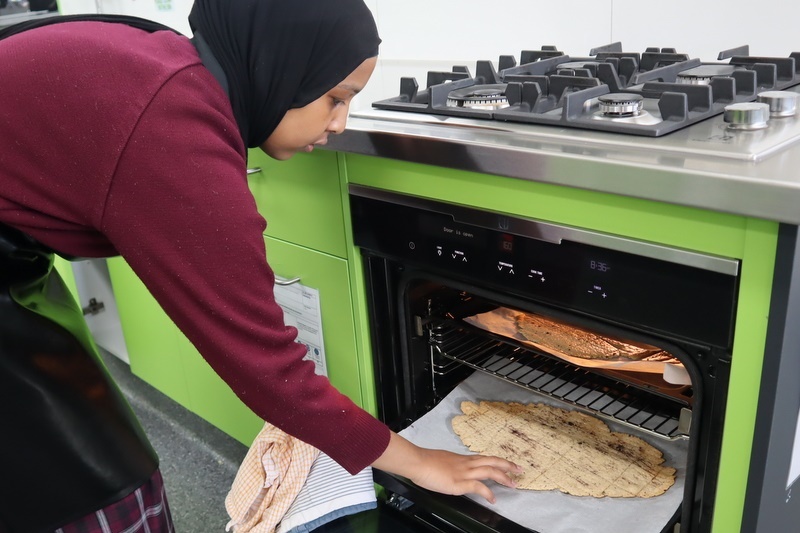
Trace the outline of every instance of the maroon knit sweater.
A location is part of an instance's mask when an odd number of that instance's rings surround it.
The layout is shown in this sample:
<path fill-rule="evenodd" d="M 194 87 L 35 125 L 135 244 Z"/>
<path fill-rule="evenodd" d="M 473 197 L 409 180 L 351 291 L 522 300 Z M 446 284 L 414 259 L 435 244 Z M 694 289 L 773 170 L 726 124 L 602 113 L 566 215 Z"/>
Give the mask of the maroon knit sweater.
<path fill-rule="evenodd" d="M 227 96 L 201 61 L 189 39 L 167 31 L 148 33 L 121 24 L 70 22 L 36 29 L 0 40 L 0 220 L 23 231 L 59 252 L 81 257 L 123 256 L 175 323 L 238 396 L 262 418 L 322 450 L 353 474 L 374 461 L 388 445 L 389 429 L 337 392 L 325 378 L 314 375 L 314 364 L 301 361 L 306 349 L 295 342 L 296 330 L 283 324 L 283 314 L 273 295 L 274 275 L 267 263 L 263 235 L 266 225 L 246 184 L 246 154 Z"/>

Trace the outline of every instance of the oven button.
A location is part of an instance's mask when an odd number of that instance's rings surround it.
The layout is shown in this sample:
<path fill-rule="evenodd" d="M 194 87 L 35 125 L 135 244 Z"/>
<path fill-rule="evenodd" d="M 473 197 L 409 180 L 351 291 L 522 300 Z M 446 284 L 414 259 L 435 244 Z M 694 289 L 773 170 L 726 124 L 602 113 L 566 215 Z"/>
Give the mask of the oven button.
<path fill-rule="evenodd" d="M 606 290 L 600 285 L 592 285 L 591 288 L 587 289 L 587 293 L 594 297 L 598 298 L 605 301 L 608 297 Z"/>
<path fill-rule="evenodd" d="M 535 281 L 545 282 L 546 280 L 545 276 L 543 271 L 535 270 L 536 269 L 531 269 L 528 275 L 529 278 Z"/>
<path fill-rule="evenodd" d="M 501 261 L 498 261 L 497 268 L 500 273 L 511 275 L 515 275 L 514 268 L 513 264 Z"/>

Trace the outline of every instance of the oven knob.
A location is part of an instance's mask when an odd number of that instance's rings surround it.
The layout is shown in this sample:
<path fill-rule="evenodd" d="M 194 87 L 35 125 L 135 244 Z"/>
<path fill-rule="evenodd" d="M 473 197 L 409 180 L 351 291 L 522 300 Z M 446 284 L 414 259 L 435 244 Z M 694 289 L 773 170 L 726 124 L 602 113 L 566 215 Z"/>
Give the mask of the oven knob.
<path fill-rule="evenodd" d="M 767 103 L 749 102 L 744 103 L 738 103 L 729 105 L 724 108 L 724 121 L 728 123 L 728 128 L 740 130 L 756 130 L 766 128 L 770 115 L 770 107 Z"/>
<path fill-rule="evenodd" d="M 797 108 L 798 93 L 789 91 L 768 91 L 758 94 L 757 101 L 769 105 L 771 117 L 786 117 L 795 115 Z"/>

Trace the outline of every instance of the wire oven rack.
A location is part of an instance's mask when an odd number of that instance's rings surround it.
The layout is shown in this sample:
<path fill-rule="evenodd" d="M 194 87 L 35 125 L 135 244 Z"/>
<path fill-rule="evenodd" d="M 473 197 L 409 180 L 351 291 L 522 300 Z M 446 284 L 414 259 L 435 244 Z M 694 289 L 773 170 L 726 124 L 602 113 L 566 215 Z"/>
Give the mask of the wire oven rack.
<path fill-rule="evenodd" d="M 433 373 L 444 375 L 453 370 L 453 365 L 465 365 L 534 391 L 556 398 L 584 411 L 670 440 L 688 437 L 690 413 L 685 404 L 565 362 L 490 333 L 447 319 L 430 323 L 430 342 L 434 350 Z"/>

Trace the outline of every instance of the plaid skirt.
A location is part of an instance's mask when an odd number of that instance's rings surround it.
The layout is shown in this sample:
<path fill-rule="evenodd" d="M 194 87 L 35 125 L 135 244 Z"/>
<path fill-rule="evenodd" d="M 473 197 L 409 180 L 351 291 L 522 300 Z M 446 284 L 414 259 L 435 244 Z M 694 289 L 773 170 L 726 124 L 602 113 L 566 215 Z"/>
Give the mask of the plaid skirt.
<path fill-rule="evenodd" d="M 160 472 L 157 469 L 149 481 L 121 500 L 56 530 L 55 533 L 174 533 L 174 528 Z"/>

